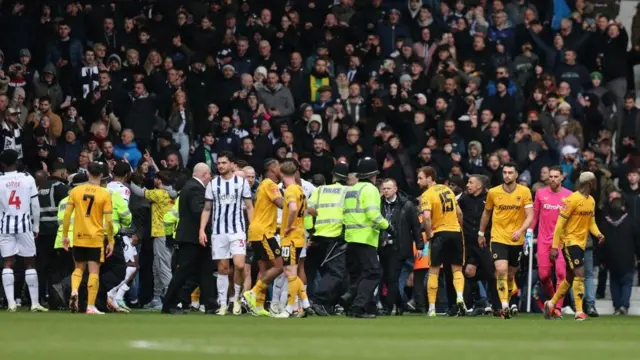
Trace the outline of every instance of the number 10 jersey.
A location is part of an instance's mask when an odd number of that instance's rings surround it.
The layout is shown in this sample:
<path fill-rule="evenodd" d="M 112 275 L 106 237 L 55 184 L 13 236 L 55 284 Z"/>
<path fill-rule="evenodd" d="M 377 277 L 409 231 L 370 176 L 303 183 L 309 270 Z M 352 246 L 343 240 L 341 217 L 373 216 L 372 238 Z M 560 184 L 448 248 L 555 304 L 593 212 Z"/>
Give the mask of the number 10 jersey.
<path fill-rule="evenodd" d="M 429 210 L 431 214 L 432 232 L 435 233 L 443 231 L 461 232 L 461 228 L 457 216 L 457 209 L 458 205 L 453 191 L 444 185 L 434 185 L 425 191 L 421 197 L 421 211 Z"/>
<path fill-rule="evenodd" d="M 38 192 L 35 181 L 30 175 L 15 171 L 2 173 L 0 176 L 0 212 L 1 216 L 0 223 L 0 234 L 15 234 L 32 232 L 31 205 L 31 199 L 35 197 L 37 201 Z"/>
<path fill-rule="evenodd" d="M 74 220 L 74 246 L 80 247 L 99 248 L 104 247 L 104 237 L 106 233 L 104 225 L 104 215 L 112 213 L 112 202 L 110 193 L 106 189 L 96 185 L 89 184 L 85 184 L 76 187 L 70 192 L 68 204 L 73 204 L 75 213 Z"/>

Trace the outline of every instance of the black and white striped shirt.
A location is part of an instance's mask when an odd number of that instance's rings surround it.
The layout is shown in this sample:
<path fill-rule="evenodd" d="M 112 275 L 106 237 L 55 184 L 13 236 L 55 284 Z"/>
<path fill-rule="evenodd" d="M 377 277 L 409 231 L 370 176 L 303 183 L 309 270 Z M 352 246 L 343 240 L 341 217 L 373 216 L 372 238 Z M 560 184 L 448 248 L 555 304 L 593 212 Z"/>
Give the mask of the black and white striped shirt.
<path fill-rule="evenodd" d="M 245 199 L 252 200 L 252 194 L 248 182 L 243 178 L 233 175 L 230 179 L 226 180 L 219 176 L 208 184 L 205 191 L 205 199 L 213 202 L 212 211 L 212 235 L 244 233 L 245 229 L 244 205 L 243 202 Z"/>
<path fill-rule="evenodd" d="M 31 202 L 34 197 L 37 202 L 38 193 L 35 181 L 30 175 L 23 173 L 13 171 L 0 174 L 0 234 L 10 234 L 25 233 L 33 231 L 31 208 Z"/>

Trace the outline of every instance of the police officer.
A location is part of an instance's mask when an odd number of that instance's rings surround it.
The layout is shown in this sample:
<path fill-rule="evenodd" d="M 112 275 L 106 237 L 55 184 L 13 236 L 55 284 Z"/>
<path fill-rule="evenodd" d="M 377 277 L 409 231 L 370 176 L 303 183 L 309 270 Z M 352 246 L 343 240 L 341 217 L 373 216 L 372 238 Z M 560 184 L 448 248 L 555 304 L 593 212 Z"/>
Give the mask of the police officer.
<path fill-rule="evenodd" d="M 484 210 L 487 194 L 486 185 L 489 184 L 489 179 L 482 175 L 471 175 L 466 186 L 467 192 L 461 196 L 458 202 L 460 208 L 463 214 L 463 232 L 465 244 L 465 251 L 466 255 L 464 272 L 467 279 L 467 286 L 465 288 L 465 299 L 468 305 L 474 301 L 471 300 L 474 294 L 479 295 L 483 280 L 487 282 L 487 286 L 494 309 L 500 309 L 501 305 L 496 293 L 495 278 L 495 269 L 490 251 L 488 247 L 479 248 L 477 237 L 481 218 Z M 485 309 L 488 305 L 486 298 L 478 298 L 474 305 L 474 309 L 469 314 L 473 316 L 481 315 L 485 313 Z"/>
<path fill-rule="evenodd" d="M 312 287 L 314 276 L 319 270 L 322 276 L 317 289 L 308 289 L 312 295 L 312 309 L 320 316 L 328 316 L 330 311 L 337 302 L 340 292 L 338 292 L 346 273 L 346 246 L 343 233 L 343 207 L 345 194 L 347 189 L 346 182 L 348 178 L 349 166 L 344 162 L 340 162 L 335 165 L 333 175 L 335 184 L 320 186 L 313 191 L 307 202 L 310 213 L 315 213 L 315 217 L 310 214 L 305 217 L 305 229 L 311 234 L 311 240 L 307 249 L 307 256 L 305 264 L 305 272 L 309 278 L 307 283 Z"/>
<path fill-rule="evenodd" d="M 38 199 L 41 207 L 40 224 L 40 230 L 38 238 L 36 242 L 37 252 L 36 264 L 39 280 L 39 294 L 41 303 L 47 302 L 48 296 L 51 292 L 51 286 L 53 285 L 54 271 L 57 271 L 54 266 L 56 258 L 54 247 L 58 226 L 57 216 L 58 206 L 63 199 L 68 195 L 69 188 L 67 184 L 67 170 L 65 164 L 61 162 L 55 162 L 52 166 L 52 172 L 38 191 Z"/>
<path fill-rule="evenodd" d="M 381 280 L 382 270 L 377 254 L 380 230 L 387 230 L 390 236 L 396 237 L 395 230 L 380 213 L 380 194 L 375 185 L 377 173 L 379 173 L 375 159 L 366 156 L 357 163 L 357 183 L 348 188 L 345 198 L 343 210 L 344 216 L 345 238 L 347 245 L 347 260 L 350 283 L 348 291 L 340 299 L 340 303 L 352 316 L 360 318 L 375 318 L 376 316 L 369 308 L 373 301 L 374 292 Z"/>

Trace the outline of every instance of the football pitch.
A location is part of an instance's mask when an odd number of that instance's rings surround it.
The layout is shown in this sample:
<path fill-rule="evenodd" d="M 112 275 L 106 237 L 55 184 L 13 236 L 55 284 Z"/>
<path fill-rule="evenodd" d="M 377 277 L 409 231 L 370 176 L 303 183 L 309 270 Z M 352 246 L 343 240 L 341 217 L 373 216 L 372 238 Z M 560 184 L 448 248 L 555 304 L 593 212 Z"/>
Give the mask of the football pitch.
<path fill-rule="evenodd" d="M 37 314 L 21 312 L 17 313 L 0 313 L 0 343 L 3 359 L 131 359 L 138 360 L 187 359 L 191 360 L 220 358 L 231 359 L 360 359 L 553 359 L 621 359 L 638 358 L 639 319 L 631 317 L 602 317 L 577 323 L 570 319 L 546 321 L 539 316 L 521 315 L 510 320 L 502 320 L 491 317 L 469 318 L 427 317 L 414 315 L 363 320 L 341 317 L 294 319 L 259 318 L 250 316 L 232 317 L 219 317 L 194 313 L 186 315 L 164 315 L 148 313 L 123 314 L 110 314 L 103 316 L 89 316 L 82 314 L 57 313 Z"/>

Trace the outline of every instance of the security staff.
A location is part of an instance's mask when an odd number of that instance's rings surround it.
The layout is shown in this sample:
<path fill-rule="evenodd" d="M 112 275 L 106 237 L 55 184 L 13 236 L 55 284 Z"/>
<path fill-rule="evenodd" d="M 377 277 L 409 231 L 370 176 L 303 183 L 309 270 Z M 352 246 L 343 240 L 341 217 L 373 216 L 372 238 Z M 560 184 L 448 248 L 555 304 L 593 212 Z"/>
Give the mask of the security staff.
<path fill-rule="evenodd" d="M 307 281 L 312 299 L 312 307 L 318 316 L 328 316 L 336 303 L 340 294 L 339 290 L 345 277 L 346 271 L 346 245 L 343 234 L 343 211 L 344 199 L 347 188 L 346 183 L 350 167 L 344 162 L 340 162 L 335 165 L 333 175 L 335 184 L 329 185 L 322 185 L 315 189 L 307 200 L 309 213 L 315 213 L 315 217 L 310 214 L 305 217 L 304 225 L 306 230 L 311 234 L 311 240 L 307 249 L 307 256 L 305 264 L 305 272 L 308 277 Z M 313 278 L 319 270 L 321 277 L 317 290 L 312 288 Z"/>
<path fill-rule="evenodd" d="M 490 299 L 494 309 L 500 309 L 501 305 L 496 293 L 495 278 L 495 269 L 490 251 L 488 247 L 479 248 L 477 239 L 477 235 L 486 200 L 487 194 L 486 185 L 489 184 L 489 179 L 482 175 L 471 175 L 466 186 L 467 191 L 459 198 L 458 203 L 463 215 L 463 232 L 465 244 L 466 254 L 464 273 L 467 279 L 467 285 L 465 288 L 465 301 L 468 307 L 473 302 L 472 298 L 474 294 L 479 295 L 482 282 L 486 281 L 488 285 L 487 288 L 490 294 Z M 478 298 L 474 305 L 474 309 L 470 313 L 472 316 L 483 315 L 488 304 L 485 299 Z"/>
<path fill-rule="evenodd" d="M 374 292 L 381 279 L 382 271 L 377 252 L 380 230 L 387 230 L 392 237 L 396 236 L 393 226 L 380 214 L 380 194 L 375 185 L 376 175 L 379 173 L 375 159 L 366 156 L 357 163 L 357 177 L 359 181 L 348 189 L 345 198 L 343 210 L 344 215 L 345 237 L 347 244 L 347 260 L 350 283 L 348 291 L 340 299 L 340 303 L 352 316 L 360 318 L 376 318 L 375 314 L 367 311 L 369 306 L 373 301 Z"/>
<path fill-rule="evenodd" d="M 40 231 L 36 242 L 37 252 L 36 264 L 39 280 L 39 294 L 41 303 L 47 302 L 53 284 L 54 272 L 58 270 L 54 267 L 56 254 L 55 255 L 54 245 L 58 228 L 57 213 L 60 202 L 68 195 L 69 189 L 67 182 L 67 170 L 65 164 L 61 162 L 55 162 L 52 166 L 52 173 L 38 189 L 38 199 L 41 207 L 40 222 Z"/>

